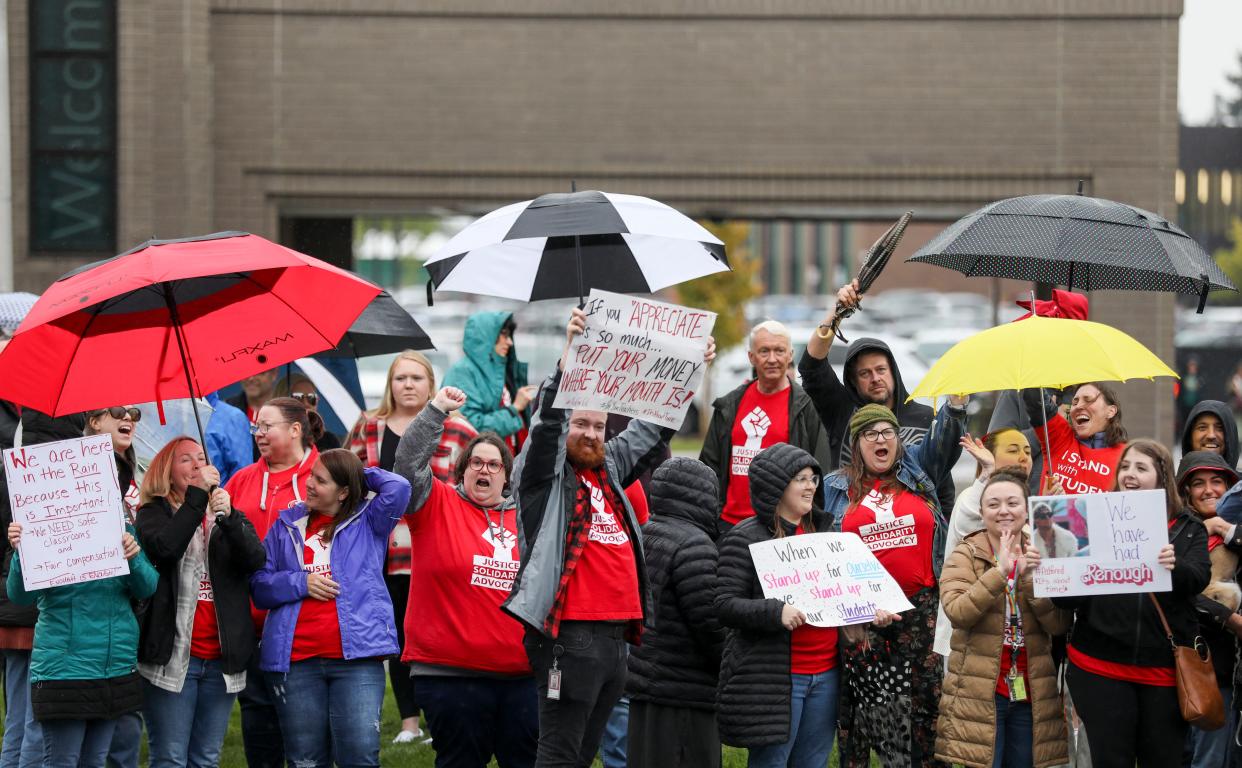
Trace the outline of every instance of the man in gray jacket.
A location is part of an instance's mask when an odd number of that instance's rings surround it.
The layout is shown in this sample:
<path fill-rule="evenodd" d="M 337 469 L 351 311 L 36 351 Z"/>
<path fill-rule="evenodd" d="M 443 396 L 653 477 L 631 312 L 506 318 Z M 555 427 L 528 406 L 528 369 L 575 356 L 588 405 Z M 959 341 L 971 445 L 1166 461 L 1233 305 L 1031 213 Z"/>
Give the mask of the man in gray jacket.
<path fill-rule="evenodd" d="M 515 492 L 521 524 L 521 566 L 503 609 L 527 625 L 525 644 L 540 695 L 538 768 L 591 765 L 609 714 L 624 690 L 627 670 L 627 640 L 636 644 L 644 622 L 652 613 L 639 525 L 624 490 L 664 448 L 673 431 L 634 419 L 622 433 L 605 442 L 606 412 L 555 408 L 554 404 L 574 337 L 584 332 L 586 315 L 575 308 L 567 327 L 565 351 L 556 371 L 542 385 L 527 441 L 514 466 Z M 714 357 L 714 342 L 709 341 L 705 362 Z"/>

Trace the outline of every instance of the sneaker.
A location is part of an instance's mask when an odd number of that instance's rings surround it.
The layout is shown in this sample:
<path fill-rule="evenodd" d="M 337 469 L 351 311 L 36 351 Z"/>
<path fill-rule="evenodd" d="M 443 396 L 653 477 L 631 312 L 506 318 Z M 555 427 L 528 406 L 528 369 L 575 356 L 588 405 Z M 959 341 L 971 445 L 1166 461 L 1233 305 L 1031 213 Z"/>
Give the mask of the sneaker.
<path fill-rule="evenodd" d="M 400 731 L 393 740 L 393 744 L 402 744 L 411 743 L 422 738 L 424 734 L 421 729 L 416 729 L 415 731 L 405 730 Z"/>

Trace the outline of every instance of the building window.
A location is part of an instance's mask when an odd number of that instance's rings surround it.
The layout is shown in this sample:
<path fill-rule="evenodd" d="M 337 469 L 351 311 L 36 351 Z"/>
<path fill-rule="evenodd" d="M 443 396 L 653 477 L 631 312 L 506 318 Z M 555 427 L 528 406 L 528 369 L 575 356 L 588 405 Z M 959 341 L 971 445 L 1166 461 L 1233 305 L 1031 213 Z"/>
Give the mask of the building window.
<path fill-rule="evenodd" d="M 1209 172 L 1205 169 L 1199 169 L 1197 176 L 1197 198 L 1200 204 L 1207 204 L 1209 197 Z"/>
<path fill-rule="evenodd" d="M 1231 172 L 1227 170 L 1222 170 L 1220 177 L 1220 195 L 1221 201 L 1224 206 L 1228 206 L 1232 205 L 1233 179 Z"/>
<path fill-rule="evenodd" d="M 1182 205 L 1185 201 L 1186 184 L 1185 173 L 1179 169 L 1175 171 L 1174 186 L 1174 190 L 1175 200 L 1178 205 Z"/>

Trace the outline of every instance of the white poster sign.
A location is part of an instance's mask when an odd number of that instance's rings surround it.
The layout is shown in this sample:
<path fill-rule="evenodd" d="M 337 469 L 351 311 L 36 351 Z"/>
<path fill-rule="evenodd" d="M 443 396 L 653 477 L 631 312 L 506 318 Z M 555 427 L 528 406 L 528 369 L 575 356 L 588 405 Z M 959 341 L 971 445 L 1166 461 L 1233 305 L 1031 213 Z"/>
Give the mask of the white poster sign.
<path fill-rule="evenodd" d="M 19 547 L 24 585 L 27 590 L 80 583 L 129 573 L 128 564 L 122 553 L 121 540 L 124 529 L 124 515 L 111 437 L 105 434 L 5 450 L 3 456 L 13 520 L 23 526 Z"/>
<path fill-rule="evenodd" d="M 1169 541 L 1164 490 L 1150 490 L 1062 496 L 1032 497 L 1028 505 L 1032 512 L 1046 505 L 1056 523 L 1069 529 L 1079 539 L 1080 547 L 1076 556 L 1044 559 L 1033 574 L 1035 597 L 1153 592 L 1171 591 L 1171 575 L 1157 561 L 1159 550 Z"/>
<path fill-rule="evenodd" d="M 871 622 L 878 608 L 895 614 L 913 607 L 897 584 L 858 536 L 852 533 L 813 533 L 764 541 L 749 545 L 754 565 L 766 598 L 775 598 L 801 609 L 813 626 L 832 627 Z"/>
<path fill-rule="evenodd" d="M 715 313 L 626 295 L 593 289 L 585 307 L 587 317 L 586 332 L 575 338 L 554 406 L 566 409 L 582 408 L 626 415 L 666 427 L 680 428 L 695 392 L 699 389 L 706 368 L 703 358 L 716 317 Z"/>

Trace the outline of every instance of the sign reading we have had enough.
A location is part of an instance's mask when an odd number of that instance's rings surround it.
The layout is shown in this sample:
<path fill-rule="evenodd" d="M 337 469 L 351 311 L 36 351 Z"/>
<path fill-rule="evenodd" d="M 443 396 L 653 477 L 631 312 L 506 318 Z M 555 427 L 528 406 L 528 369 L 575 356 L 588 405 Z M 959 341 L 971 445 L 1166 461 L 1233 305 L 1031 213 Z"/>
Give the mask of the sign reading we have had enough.
<path fill-rule="evenodd" d="M 554 405 L 558 408 L 599 410 L 629 416 L 670 428 L 679 428 L 705 373 L 704 354 L 716 317 L 716 313 L 593 289 L 584 309 L 587 316 L 585 332 L 575 338 Z"/>
<path fill-rule="evenodd" d="M 1033 573 L 1035 597 L 1046 597 L 1171 591 L 1171 574 L 1158 563 L 1159 550 L 1169 542 L 1166 499 L 1163 489 L 1061 496 L 1031 497 L 1029 504 L 1031 511 L 1046 505 L 1057 525 L 1062 521 L 1079 537 L 1080 547 L 1075 557 L 1044 558 Z"/>
<path fill-rule="evenodd" d="M 28 590 L 80 583 L 129 573 L 129 568 L 122 552 L 124 517 L 111 436 L 103 434 L 5 450 L 3 456 L 13 520 L 23 526 L 19 548 L 24 586 Z"/>
<path fill-rule="evenodd" d="M 813 626 L 832 627 L 873 621 L 877 609 L 896 613 L 913 608 L 900 587 L 856 534 L 826 532 L 773 539 L 749 545 L 753 561 L 765 597 L 777 599 L 801 609 Z"/>

